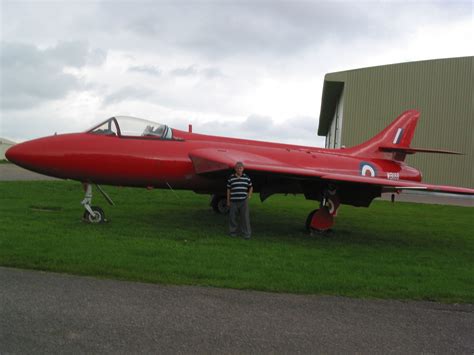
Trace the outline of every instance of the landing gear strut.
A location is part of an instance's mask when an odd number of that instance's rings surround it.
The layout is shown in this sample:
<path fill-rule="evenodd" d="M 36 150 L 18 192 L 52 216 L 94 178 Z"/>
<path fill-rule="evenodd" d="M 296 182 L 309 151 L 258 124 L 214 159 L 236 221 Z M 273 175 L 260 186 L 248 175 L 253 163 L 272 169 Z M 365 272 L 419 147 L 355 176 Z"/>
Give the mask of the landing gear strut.
<path fill-rule="evenodd" d="M 84 206 L 85 210 L 83 214 L 83 221 L 90 223 L 95 224 L 107 222 L 103 209 L 97 206 L 91 206 L 92 200 L 92 185 L 86 182 L 83 186 L 85 191 L 85 196 L 81 203 Z M 105 193 L 99 185 L 95 185 L 101 193 L 109 203 L 109 204 L 114 205 L 114 204 L 110 197 Z"/>
<path fill-rule="evenodd" d="M 308 216 L 306 220 L 306 229 L 312 233 L 314 232 L 319 233 L 329 231 L 334 224 L 334 218 L 337 214 L 338 206 L 339 208 L 340 203 L 339 199 L 336 193 L 336 189 L 334 186 L 330 186 L 324 190 L 322 199 L 320 203 L 320 208 L 312 211 Z"/>

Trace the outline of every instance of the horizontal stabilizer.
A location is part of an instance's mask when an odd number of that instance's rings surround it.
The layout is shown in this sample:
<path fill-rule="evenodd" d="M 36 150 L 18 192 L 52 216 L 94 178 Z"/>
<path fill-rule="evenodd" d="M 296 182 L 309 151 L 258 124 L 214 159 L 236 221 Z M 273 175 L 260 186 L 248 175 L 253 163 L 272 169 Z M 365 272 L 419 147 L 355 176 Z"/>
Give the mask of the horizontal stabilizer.
<path fill-rule="evenodd" d="M 408 154 L 412 154 L 420 152 L 427 153 L 453 154 L 460 155 L 464 154 L 462 153 L 453 151 L 437 149 L 418 148 L 400 147 L 395 147 L 391 146 L 389 147 L 385 146 L 381 146 L 380 145 L 379 150 L 385 152 L 392 152 Z"/>

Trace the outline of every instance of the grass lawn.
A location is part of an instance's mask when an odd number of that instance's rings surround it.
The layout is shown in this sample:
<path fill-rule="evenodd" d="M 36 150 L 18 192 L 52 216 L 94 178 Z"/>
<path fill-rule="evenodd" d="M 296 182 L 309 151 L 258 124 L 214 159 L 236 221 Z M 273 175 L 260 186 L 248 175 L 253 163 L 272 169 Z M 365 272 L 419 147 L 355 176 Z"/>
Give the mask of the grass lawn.
<path fill-rule="evenodd" d="M 306 215 L 317 206 L 314 201 L 307 201 L 301 196 L 274 196 L 262 204 L 256 196 L 251 201 L 253 239 L 249 241 L 227 238 L 227 218 L 212 212 L 209 206 L 209 197 L 184 191 L 154 190 L 104 187 L 117 204 L 109 207 L 98 191 L 94 191 L 94 204 L 104 208 L 109 222 L 101 225 L 90 225 L 81 221 L 83 192 L 80 183 L 59 181 L 0 182 L 0 265 L 156 283 L 198 285 L 281 292 L 338 295 L 355 297 L 429 300 L 445 302 L 474 302 L 474 208 L 396 203 L 377 201 L 369 208 L 341 207 L 335 228 L 330 237 L 311 237 L 304 230 Z"/>

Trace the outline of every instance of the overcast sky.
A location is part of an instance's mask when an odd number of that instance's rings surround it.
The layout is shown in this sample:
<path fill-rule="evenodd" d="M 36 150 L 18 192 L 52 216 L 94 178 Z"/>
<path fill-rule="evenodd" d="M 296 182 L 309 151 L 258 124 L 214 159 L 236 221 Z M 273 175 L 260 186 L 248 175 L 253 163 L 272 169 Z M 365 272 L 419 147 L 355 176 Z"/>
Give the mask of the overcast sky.
<path fill-rule="evenodd" d="M 324 139 L 316 135 L 324 75 L 330 72 L 409 61 L 473 55 L 473 3 L 469 1 L 331 1 L 151 1 L 1 1 L 1 51 L 0 136 L 17 141 L 58 133 L 81 131 L 111 116 L 128 115 L 150 119 L 184 130 L 192 122 L 194 132 L 318 146 L 324 145 Z"/>

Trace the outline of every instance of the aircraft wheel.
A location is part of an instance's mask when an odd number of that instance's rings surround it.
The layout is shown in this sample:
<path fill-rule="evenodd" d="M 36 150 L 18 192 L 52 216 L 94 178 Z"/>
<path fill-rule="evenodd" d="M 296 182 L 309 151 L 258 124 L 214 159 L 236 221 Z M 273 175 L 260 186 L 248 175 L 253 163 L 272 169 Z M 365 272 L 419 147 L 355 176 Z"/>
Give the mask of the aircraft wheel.
<path fill-rule="evenodd" d="M 314 215 L 318 210 L 319 209 L 316 209 L 312 211 L 308 214 L 305 224 L 305 228 L 308 232 L 312 232 L 313 228 L 311 228 L 311 221 Z"/>
<path fill-rule="evenodd" d="M 223 214 L 223 215 L 228 214 L 229 210 L 229 208 L 227 205 L 227 200 L 226 196 L 213 195 L 211 203 L 211 205 L 213 209 L 216 213 Z"/>
<path fill-rule="evenodd" d="M 99 207 L 97 206 L 91 206 L 91 208 L 94 213 L 94 215 L 92 215 L 86 210 L 83 215 L 83 218 L 86 222 L 94 224 L 102 223 L 106 222 L 105 215 L 104 211 Z"/>
<path fill-rule="evenodd" d="M 332 232 L 332 229 L 324 229 L 324 230 L 311 227 L 311 222 L 314 215 L 316 213 L 320 210 L 319 209 L 315 209 L 308 214 L 305 224 L 306 229 L 310 234 L 312 236 L 320 235 L 327 236 Z"/>

